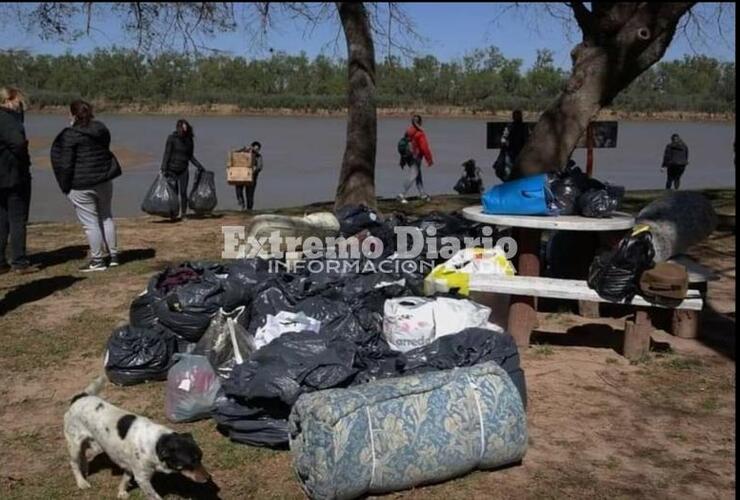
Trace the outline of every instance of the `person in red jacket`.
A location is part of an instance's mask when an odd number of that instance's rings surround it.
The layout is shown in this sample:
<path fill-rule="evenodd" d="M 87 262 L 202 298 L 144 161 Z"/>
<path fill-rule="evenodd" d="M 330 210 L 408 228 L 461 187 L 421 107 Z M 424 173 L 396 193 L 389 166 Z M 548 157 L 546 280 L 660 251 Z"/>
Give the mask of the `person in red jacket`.
<path fill-rule="evenodd" d="M 404 162 L 409 168 L 409 178 L 405 181 L 403 193 L 399 195 L 399 200 L 403 203 L 407 203 L 406 197 L 413 186 L 415 185 L 422 200 L 427 201 L 431 198 L 424 190 L 421 165 L 424 159 L 430 168 L 433 164 L 432 153 L 425 133 L 422 127 L 422 119 L 420 115 L 413 115 L 411 126 L 407 129 L 406 133 L 410 146 L 409 161 Z"/>

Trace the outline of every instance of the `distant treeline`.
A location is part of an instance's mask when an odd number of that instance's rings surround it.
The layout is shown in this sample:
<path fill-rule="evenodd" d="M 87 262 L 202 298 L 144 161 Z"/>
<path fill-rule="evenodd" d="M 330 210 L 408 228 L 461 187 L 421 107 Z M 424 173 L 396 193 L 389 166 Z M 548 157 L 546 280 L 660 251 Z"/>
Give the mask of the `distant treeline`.
<path fill-rule="evenodd" d="M 312 60 L 305 55 L 274 54 L 268 59 L 256 60 L 220 55 L 194 57 L 180 54 L 165 54 L 149 57 L 127 50 L 114 48 L 81 55 L 32 55 L 24 51 L 0 52 L 0 84 L 14 84 L 26 89 L 35 107 L 67 104 L 71 98 L 81 97 L 110 104 L 141 104 L 154 106 L 177 103 L 202 104 L 232 104 L 246 109 L 287 108 L 302 110 L 334 110 L 346 107 L 347 63 L 320 55 Z M 567 77 L 567 71 L 554 65 L 552 51 L 539 50 L 532 68 L 525 69 L 521 59 L 507 59 L 496 46 L 474 51 L 458 60 L 442 62 L 432 55 L 415 58 L 405 65 L 398 58 L 388 58 L 377 65 L 378 105 L 385 108 L 409 108 L 420 105 L 461 106 L 483 111 L 519 109 L 539 112 L 558 94 Z M 612 108 L 627 111 L 735 112 L 735 64 L 697 55 L 680 60 L 661 62 L 644 74 L 618 97 Z"/>

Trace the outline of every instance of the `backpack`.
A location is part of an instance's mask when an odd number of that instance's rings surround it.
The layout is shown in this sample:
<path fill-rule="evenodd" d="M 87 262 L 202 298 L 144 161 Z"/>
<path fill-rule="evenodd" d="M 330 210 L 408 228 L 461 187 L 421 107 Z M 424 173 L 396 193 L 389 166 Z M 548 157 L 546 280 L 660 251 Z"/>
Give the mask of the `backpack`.
<path fill-rule="evenodd" d="M 399 153 L 402 158 L 408 157 L 412 155 L 411 141 L 408 136 L 405 134 L 399 141 L 397 147 Z"/>

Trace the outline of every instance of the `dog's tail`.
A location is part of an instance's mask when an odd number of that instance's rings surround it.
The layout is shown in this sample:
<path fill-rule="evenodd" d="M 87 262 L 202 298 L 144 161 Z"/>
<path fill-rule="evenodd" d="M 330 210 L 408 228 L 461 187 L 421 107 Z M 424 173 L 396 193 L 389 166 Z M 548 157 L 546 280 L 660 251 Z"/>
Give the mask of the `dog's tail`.
<path fill-rule="evenodd" d="M 97 395 L 105 384 L 106 378 L 104 375 L 100 375 L 87 386 L 83 392 L 78 394 L 73 397 L 70 404 L 72 404 L 79 399 L 88 396 Z"/>

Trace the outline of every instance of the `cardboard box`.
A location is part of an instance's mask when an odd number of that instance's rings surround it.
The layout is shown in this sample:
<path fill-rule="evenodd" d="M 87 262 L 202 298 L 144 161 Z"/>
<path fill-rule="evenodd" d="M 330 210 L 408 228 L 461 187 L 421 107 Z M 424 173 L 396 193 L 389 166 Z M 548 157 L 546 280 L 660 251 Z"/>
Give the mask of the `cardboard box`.
<path fill-rule="evenodd" d="M 227 163 L 227 183 L 234 184 L 251 183 L 253 180 L 253 159 L 251 151 L 231 151 Z"/>

